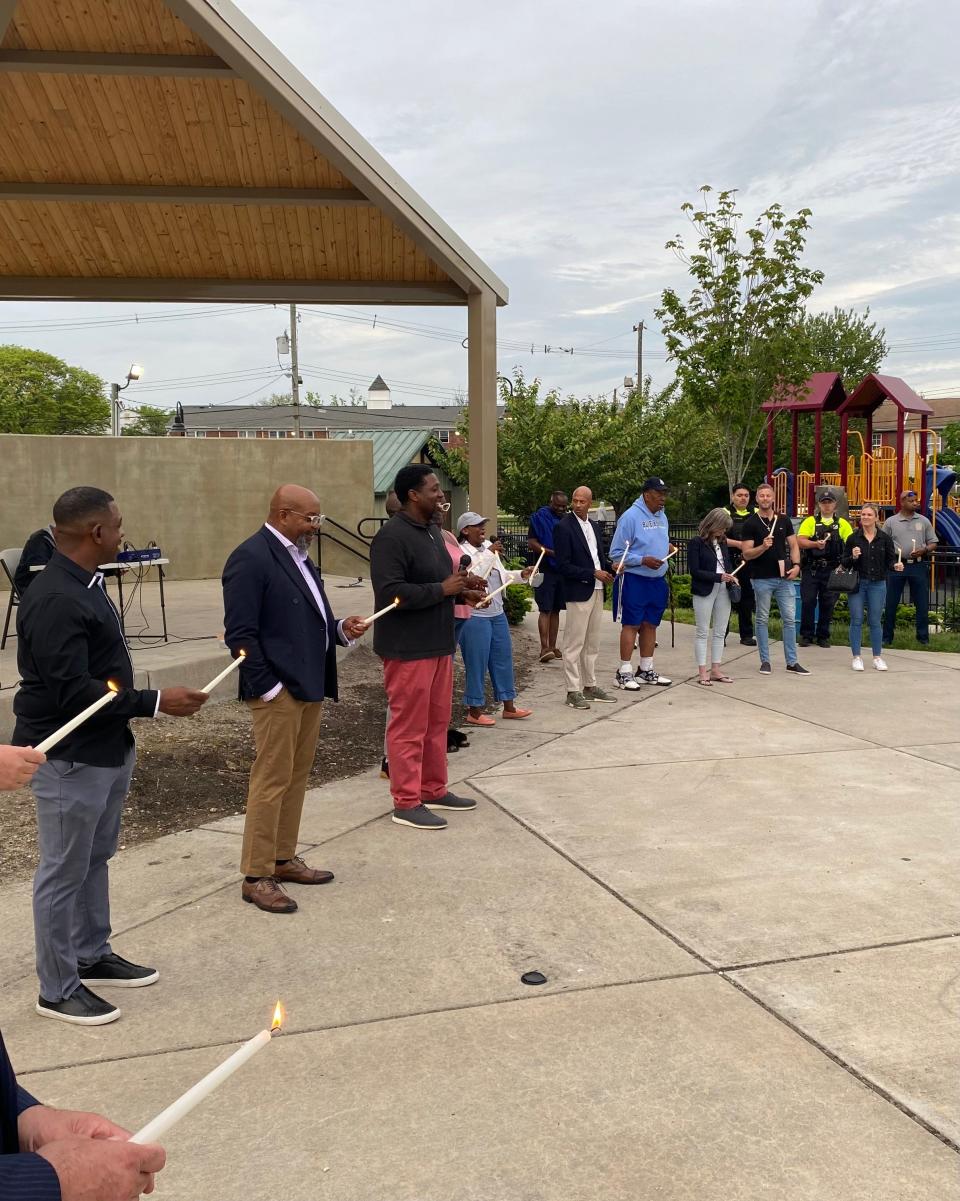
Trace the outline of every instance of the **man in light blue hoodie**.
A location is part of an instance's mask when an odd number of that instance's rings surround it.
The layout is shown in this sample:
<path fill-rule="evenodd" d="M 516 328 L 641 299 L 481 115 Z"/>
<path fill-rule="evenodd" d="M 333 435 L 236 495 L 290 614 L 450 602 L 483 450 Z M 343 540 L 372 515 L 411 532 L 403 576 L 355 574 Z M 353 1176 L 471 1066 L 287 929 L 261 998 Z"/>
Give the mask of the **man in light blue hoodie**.
<path fill-rule="evenodd" d="M 664 511 L 667 486 L 661 477 L 650 477 L 643 483 L 641 496 L 620 517 L 610 547 L 609 558 L 618 568 L 613 597 L 614 620 L 622 623 L 620 642 L 621 665 L 616 674 L 616 687 L 635 692 L 643 685 L 668 686 L 673 682 L 653 669 L 656 633 L 669 599 L 669 589 L 665 578 L 668 568 L 667 559 L 672 549 L 669 539 L 668 519 Z M 640 663 L 637 672 L 633 670 L 632 655 L 639 636 Z"/>

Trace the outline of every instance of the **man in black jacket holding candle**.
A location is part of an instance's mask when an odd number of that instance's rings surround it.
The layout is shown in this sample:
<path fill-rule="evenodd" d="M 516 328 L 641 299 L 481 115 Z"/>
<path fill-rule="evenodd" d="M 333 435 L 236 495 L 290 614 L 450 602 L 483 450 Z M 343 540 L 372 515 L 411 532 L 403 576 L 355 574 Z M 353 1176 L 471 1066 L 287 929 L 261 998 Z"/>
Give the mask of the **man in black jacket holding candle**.
<path fill-rule="evenodd" d="M 163 713 L 181 717 L 195 713 L 208 698 L 194 689 L 136 690 L 134 668 L 115 607 L 106 594 L 98 564 L 113 561 L 123 538 L 122 517 L 113 497 L 98 488 L 78 487 L 63 493 L 52 511 L 58 548 L 18 609 L 18 667 L 22 682 L 14 701 L 14 744 L 33 747 L 103 695 L 109 681 L 119 686 L 118 697 L 54 746 L 30 783 L 36 800 L 40 860 L 34 880 L 33 905 L 40 995 L 35 1009 L 42 1016 L 82 1025 L 104 1024 L 120 1017 L 120 1009 L 98 996 L 89 986 L 139 987 L 157 981 L 158 971 L 129 962 L 111 951 L 107 863 L 117 849 L 122 809 L 134 767 L 135 747 L 128 720 Z"/>

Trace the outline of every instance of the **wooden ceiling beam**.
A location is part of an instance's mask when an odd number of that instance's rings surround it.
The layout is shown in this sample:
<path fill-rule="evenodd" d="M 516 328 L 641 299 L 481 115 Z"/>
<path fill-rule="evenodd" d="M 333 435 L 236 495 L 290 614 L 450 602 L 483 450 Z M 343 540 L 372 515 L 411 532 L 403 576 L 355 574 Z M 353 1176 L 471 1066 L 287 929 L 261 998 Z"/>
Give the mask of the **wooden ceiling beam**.
<path fill-rule="evenodd" d="M 221 186 L 199 187 L 148 185 L 118 185 L 12 182 L 0 182 L 0 201 L 126 203 L 202 204 L 211 205 L 302 206 L 371 207 L 373 203 L 355 188 L 301 188 L 227 187 Z"/>
<path fill-rule="evenodd" d="M 3 38 L 11 21 L 18 2 L 18 0 L 0 0 L 0 41 Z"/>
<path fill-rule="evenodd" d="M 154 301 L 264 303 L 322 303 L 364 305 L 467 305 L 467 294 L 455 283 L 351 281 L 188 279 L 164 278 L 0 277 L 0 300 L 95 301 L 149 302 Z"/>
<path fill-rule="evenodd" d="M 238 74 L 224 60 L 216 56 L 35 51 L 31 50 L 0 50 L 0 71 L 10 73 L 44 73 L 82 75 L 124 75 L 133 76 L 234 78 Z M 0 33 L 5 27 L 3 20 L 6 0 L 0 0 Z"/>

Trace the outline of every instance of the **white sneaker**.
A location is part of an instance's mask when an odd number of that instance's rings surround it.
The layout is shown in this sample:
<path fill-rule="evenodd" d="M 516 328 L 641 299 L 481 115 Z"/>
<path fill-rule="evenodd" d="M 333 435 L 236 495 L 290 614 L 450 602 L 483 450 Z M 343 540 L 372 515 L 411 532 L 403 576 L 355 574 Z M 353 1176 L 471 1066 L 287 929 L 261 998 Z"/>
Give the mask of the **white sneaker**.
<path fill-rule="evenodd" d="M 640 691 L 640 685 L 632 672 L 625 672 L 618 669 L 615 679 L 615 684 L 617 688 L 629 691 Z"/>
<path fill-rule="evenodd" d="M 861 672 L 864 671 L 864 664 L 862 658 L 856 655 L 852 660 L 852 670 Z"/>
<path fill-rule="evenodd" d="M 887 665 L 882 657 L 876 656 L 874 659 L 874 668 L 879 671 L 884 671 L 888 670 Z"/>

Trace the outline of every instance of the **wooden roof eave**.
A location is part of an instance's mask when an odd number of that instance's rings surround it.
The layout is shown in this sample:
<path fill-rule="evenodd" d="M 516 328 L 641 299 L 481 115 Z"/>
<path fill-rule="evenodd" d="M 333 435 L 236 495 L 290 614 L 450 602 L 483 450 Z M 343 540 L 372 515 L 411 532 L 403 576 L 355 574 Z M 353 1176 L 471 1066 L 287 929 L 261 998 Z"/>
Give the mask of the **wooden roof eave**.
<path fill-rule="evenodd" d="M 168 8 L 200 36 L 207 45 L 276 108 L 308 142 L 322 152 L 357 187 L 430 255 L 466 294 L 490 290 L 500 305 L 508 303 L 508 288 L 301 73 L 279 51 L 229 0 L 164 0 Z M 1 21 L 7 0 L 0 0 Z"/>

